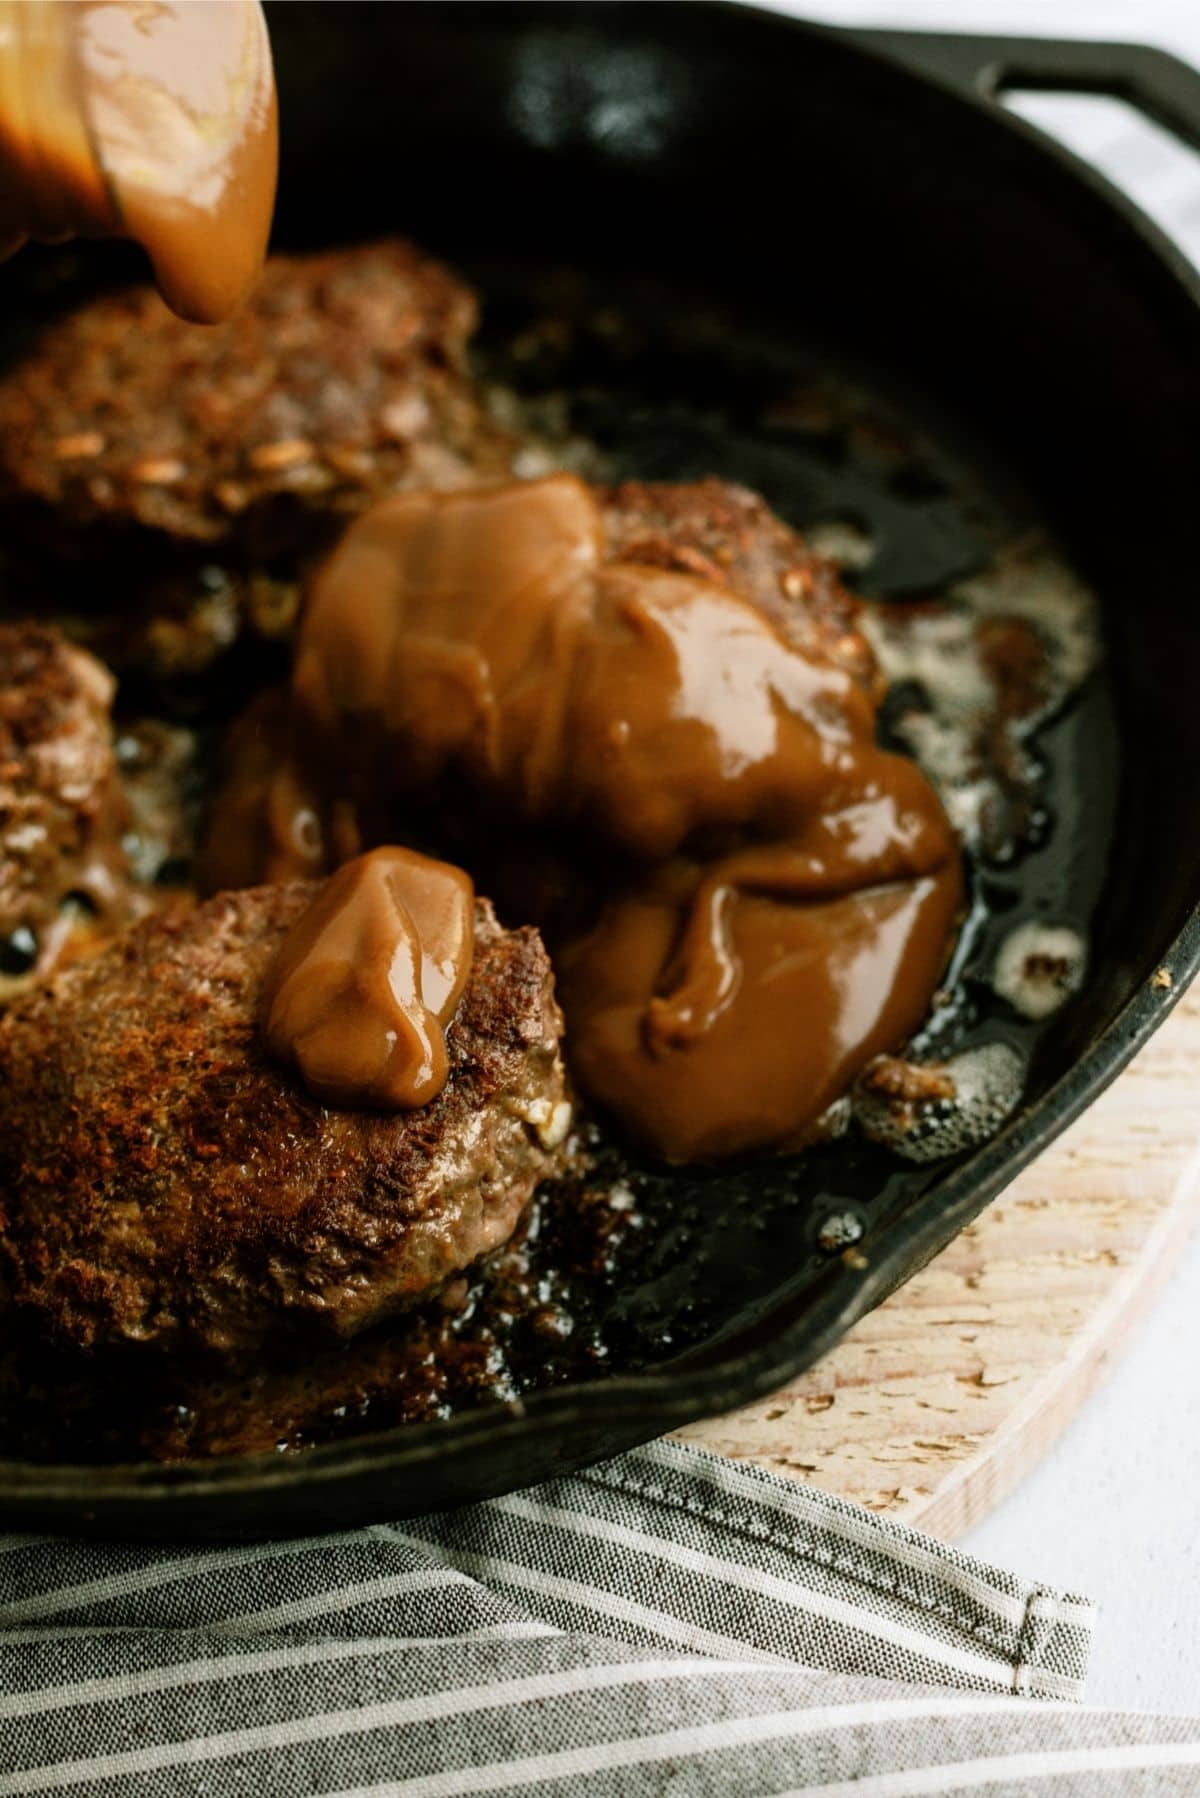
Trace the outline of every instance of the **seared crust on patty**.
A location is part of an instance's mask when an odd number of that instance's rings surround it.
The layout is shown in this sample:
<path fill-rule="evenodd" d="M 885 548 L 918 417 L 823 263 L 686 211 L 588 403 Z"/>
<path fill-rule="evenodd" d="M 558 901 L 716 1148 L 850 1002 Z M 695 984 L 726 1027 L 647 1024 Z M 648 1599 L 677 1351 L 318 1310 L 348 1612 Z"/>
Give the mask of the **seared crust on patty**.
<path fill-rule="evenodd" d="M 297 527 L 301 513 L 354 510 L 397 485 L 451 485 L 469 478 L 478 464 L 505 470 L 510 440 L 487 422 L 463 371 L 466 345 L 477 320 L 475 297 L 449 270 L 403 241 L 393 240 L 358 248 L 270 259 L 251 301 L 227 324 L 199 330 L 174 316 L 149 286 L 105 296 L 51 326 L 26 358 L 0 383 L 0 482 L 7 495 L 38 499 L 53 507 L 63 530 L 117 521 L 199 544 L 218 545 L 259 529 L 263 509 L 289 514 L 275 522 L 274 536 Z"/>
<path fill-rule="evenodd" d="M 159 915 L 22 1000 L 0 1020 L 0 1296 L 11 1319 L 64 1344 L 87 1348 L 134 1341 L 226 1354 L 295 1328 L 347 1336 L 404 1307 L 507 1239 L 538 1182 L 559 1167 L 567 1118 L 551 970 L 534 930 L 502 931 L 487 901 L 477 902 L 474 970 L 447 1038 L 451 1073 L 440 1098 L 419 1111 L 385 1114 L 327 1111 L 264 1054 L 256 1022 L 261 982 L 276 947 L 316 890 L 310 882 L 221 894 L 197 908 Z"/>
<path fill-rule="evenodd" d="M 45 970 L 72 927 L 62 916 L 63 901 L 75 894 L 97 913 L 119 914 L 126 895 L 122 836 L 129 819 L 117 772 L 110 720 L 114 684 L 107 670 L 90 655 L 67 642 L 59 632 L 31 622 L 0 624 L 0 943 L 21 931 L 36 944 L 31 965 Z"/>
<path fill-rule="evenodd" d="M 687 483 L 629 481 L 600 491 L 610 561 L 664 567 L 716 581 L 752 604 L 801 652 L 838 663 L 867 685 L 875 680 L 874 656 L 859 627 L 862 604 L 841 582 L 834 563 L 812 552 L 801 535 L 785 524 L 755 492 L 737 484 L 712 477 Z"/>

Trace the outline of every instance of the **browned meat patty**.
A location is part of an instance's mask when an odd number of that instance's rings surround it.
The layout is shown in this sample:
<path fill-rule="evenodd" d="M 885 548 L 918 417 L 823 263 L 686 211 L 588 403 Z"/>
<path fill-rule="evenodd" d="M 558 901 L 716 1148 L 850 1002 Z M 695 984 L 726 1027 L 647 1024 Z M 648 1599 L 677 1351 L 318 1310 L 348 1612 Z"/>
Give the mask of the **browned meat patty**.
<path fill-rule="evenodd" d="M 477 320 L 474 295 L 445 268 L 400 240 L 309 256 L 272 258 L 252 299 L 228 324 L 199 330 L 175 317 L 148 286 L 105 296 L 54 325 L 0 386 L 0 468 L 6 492 L 44 500 L 69 527 L 116 519 L 203 544 L 222 544 L 254 528 L 259 511 L 286 496 L 296 509 L 347 511 L 401 484 L 448 485 L 469 477 L 481 459 L 502 465 L 506 445 L 483 425 L 473 390 L 462 378 L 466 344 Z"/>
<path fill-rule="evenodd" d="M 109 716 L 115 684 L 104 666 L 52 630 L 35 623 L 0 624 L 0 998 L 25 974 L 45 972 L 76 935 L 125 920 L 130 902 L 122 838 L 129 819 L 118 775 Z"/>
<path fill-rule="evenodd" d="M 861 603 L 841 582 L 833 563 L 818 555 L 751 490 L 714 477 L 691 483 L 627 483 L 598 489 L 610 562 L 658 565 L 720 582 L 761 611 L 799 650 L 839 664 L 873 692 L 879 685 L 874 654 L 860 627 Z M 395 791 L 372 777 L 370 802 L 359 804 L 357 818 L 365 846 L 406 840 L 468 866 L 496 900 L 504 918 L 531 919 L 556 934 L 612 879 L 612 847 L 573 836 L 565 845 L 549 827 L 528 830 L 510 817 L 498 818 L 491 800 L 481 801 L 457 778 L 417 792 L 406 790 L 402 770 Z M 220 779 L 201 838 L 199 881 L 207 892 L 266 878 L 275 828 L 268 822 L 271 786 L 289 755 L 288 699 L 281 688 L 257 695 L 226 737 Z M 337 791 L 320 795 L 326 805 L 339 799 Z"/>
<path fill-rule="evenodd" d="M 833 562 L 813 553 L 802 536 L 777 517 L 757 494 L 742 486 L 713 477 L 692 483 L 626 482 L 601 492 L 610 561 L 666 567 L 719 582 L 758 608 L 800 651 L 838 662 L 867 684 L 874 682 L 875 666 L 871 648 L 858 627 L 861 603 L 842 585 Z"/>
<path fill-rule="evenodd" d="M 296 563 L 328 542 L 340 519 L 399 486 L 453 486 L 508 473 L 517 441 L 490 421 L 465 370 L 466 346 L 478 316 L 474 294 L 448 270 L 403 241 L 271 260 L 250 303 L 226 325 L 200 329 L 175 318 L 149 286 L 104 297 L 47 328 L 29 355 L 0 382 L 0 497 L 10 508 L 9 560 L 15 531 L 34 557 L 85 559 L 88 579 L 67 589 L 71 605 L 92 614 L 90 645 L 114 665 L 170 674 L 202 672 L 247 625 L 260 636 L 284 634 L 294 613 Z M 115 609 L 119 620 L 98 628 L 93 615 Z"/>
<path fill-rule="evenodd" d="M 569 1117 L 557 1045 L 561 1026 L 547 957 L 534 931 L 502 931 L 487 901 L 478 902 L 474 970 L 448 1036 L 451 1074 L 440 1098 L 422 1110 L 388 1115 L 326 1110 L 265 1056 L 255 1020 L 263 974 L 285 932 L 312 897 L 311 882 L 219 896 L 192 910 L 161 914 L 18 1002 L 0 1022 L 0 1295 L 13 1326 L 27 1324 L 54 1341 L 87 1348 L 134 1342 L 227 1354 L 295 1329 L 345 1337 L 406 1306 L 508 1238 L 539 1180 L 558 1168 Z"/>

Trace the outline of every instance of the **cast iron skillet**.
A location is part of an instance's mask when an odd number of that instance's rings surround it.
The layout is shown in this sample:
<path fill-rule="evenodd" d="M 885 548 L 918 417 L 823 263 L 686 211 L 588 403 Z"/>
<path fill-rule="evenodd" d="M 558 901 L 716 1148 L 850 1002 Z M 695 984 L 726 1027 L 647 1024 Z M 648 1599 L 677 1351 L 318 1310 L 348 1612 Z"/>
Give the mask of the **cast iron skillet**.
<path fill-rule="evenodd" d="M 833 335 L 970 425 L 1026 482 L 1102 595 L 1122 757 L 1113 854 L 1093 927 L 1089 984 L 1039 1044 L 1024 1106 L 1000 1135 L 871 1212 L 857 1257 L 810 1259 L 788 1272 L 770 1258 L 711 1337 L 665 1368 L 535 1395 L 519 1413 L 499 1408 L 280 1457 L 168 1467 L 80 1468 L 0 1465 L 0 1515 L 11 1524 L 142 1536 L 270 1534 L 428 1510 L 530 1484 L 768 1392 L 822 1354 L 859 1317 L 939 1249 L 1111 1081 L 1170 1009 L 1200 961 L 1200 845 L 1192 798 L 1200 768 L 1194 509 L 1200 470 L 1200 280 L 1146 220 L 1089 169 L 995 103 L 1003 86 L 1084 89 L 1122 96 L 1200 144 L 1200 77 L 1167 57 L 1131 46 L 825 32 L 729 5 L 278 5 L 272 15 L 284 126 L 280 243 L 347 241 L 397 228 L 462 261 L 555 261 L 685 280 L 803 340 Z M 754 1202 L 756 1175 L 741 1175 L 741 1200 Z"/>

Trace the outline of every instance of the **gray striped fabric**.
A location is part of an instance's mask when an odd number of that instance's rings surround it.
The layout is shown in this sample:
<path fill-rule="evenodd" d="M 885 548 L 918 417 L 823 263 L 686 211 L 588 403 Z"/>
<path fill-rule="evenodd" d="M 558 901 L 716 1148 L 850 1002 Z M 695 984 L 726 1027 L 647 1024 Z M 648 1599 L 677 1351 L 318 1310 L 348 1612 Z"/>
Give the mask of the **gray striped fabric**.
<path fill-rule="evenodd" d="M 857 1793 L 881 1798 L 959 1792 L 1200 1792 L 1200 1723 L 1089 1712 L 1079 1706 L 1093 1617 L 1088 1601 L 1024 1582 L 843 1501 L 669 1442 L 540 1489 L 445 1515 L 337 1536 L 222 1549 L 148 1548 L 14 1537 L 0 1540 L 0 1796 L 67 1792 L 82 1798 L 274 1798 L 398 1794 L 418 1798 L 501 1792 L 558 1795 Z"/>

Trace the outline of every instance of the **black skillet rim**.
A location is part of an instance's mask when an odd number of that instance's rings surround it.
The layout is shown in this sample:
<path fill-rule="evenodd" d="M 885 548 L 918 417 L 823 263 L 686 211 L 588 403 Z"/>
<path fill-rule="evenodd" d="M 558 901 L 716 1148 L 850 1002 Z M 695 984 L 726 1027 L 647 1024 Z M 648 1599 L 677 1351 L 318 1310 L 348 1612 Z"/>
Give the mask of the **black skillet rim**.
<path fill-rule="evenodd" d="M 854 1255 L 833 1263 L 817 1289 L 781 1300 L 758 1322 L 658 1370 L 532 1393 L 520 1407 L 490 1408 L 435 1423 L 399 1426 L 283 1457 L 272 1453 L 222 1460 L 111 1465 L 39 1464 L 0 1460 L 0 1507 L 27 1521 L 38 1501 L 78 1504 L 80 1521 L 99 1522 L 133 1504 L 214 1499 L 236 1510 L 237 1499 L 347 1484 L 367 1474 L 400 1476 L 503 1440 L 508 1448 L 546 1429 L 560 1436 L 582 1421 L 593 1431 L 606 1425 L 625 1446 L 752 1401 L 776 1389 L 825 1354 L 855 1322 L 956 1235 L 1115 1079 L 1173 1009 L 1200 968 L 1200 897 L 1153 974 L 1147 977 L 1077 1063 L 1019 1118 L 921 1196 L 904 1225 L 864 1257 Z M 1022 118 L 996 109 L 999 122 L 1057 161 L 1151 251 L 1200 312 L 1200 271 L 1132 201 L 1089 164 Z M 952 91 L 963 105 L 978 105 L 982 97 L 905 53 L 964 35 L 828 29 L 730 0 L 707 0 L 712 11 L 753 17 L 782 30 L 838 37 L 866 54 L 901 62 L 911 77 Z M 1001 40 L 1019 53 L 1021 40 L 979 37 L 981 53 Z M 1152 54 L 1140 46 L 1113 45 L 1112 53 Z"/>

